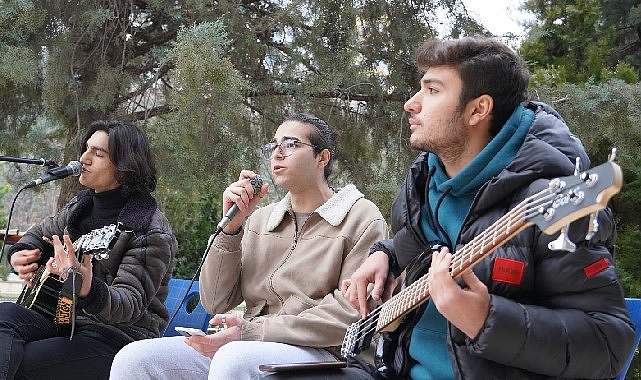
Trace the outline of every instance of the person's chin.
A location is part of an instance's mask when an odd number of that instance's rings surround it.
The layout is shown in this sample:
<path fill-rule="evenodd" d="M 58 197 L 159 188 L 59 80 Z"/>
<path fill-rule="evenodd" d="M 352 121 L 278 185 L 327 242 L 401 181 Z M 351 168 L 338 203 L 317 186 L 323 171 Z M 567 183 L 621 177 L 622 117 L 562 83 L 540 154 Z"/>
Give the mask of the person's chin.
<path fill-rule="evenodd" d="M 83 178 L 84 174 L 81 174 L 79 178 L 79 183 L 84 186 L 87 187 L 88 187 L 88 185 L 86 179 L 87 178 Z"/>
<path fill-rule="evenodd" d="M 421 143 L 420 142 L 418 136 L 412 135 L 411 135 L 409 140 L 410 146 L 411 147 L 414 149 L 419 150 L 424 150 Z"/>

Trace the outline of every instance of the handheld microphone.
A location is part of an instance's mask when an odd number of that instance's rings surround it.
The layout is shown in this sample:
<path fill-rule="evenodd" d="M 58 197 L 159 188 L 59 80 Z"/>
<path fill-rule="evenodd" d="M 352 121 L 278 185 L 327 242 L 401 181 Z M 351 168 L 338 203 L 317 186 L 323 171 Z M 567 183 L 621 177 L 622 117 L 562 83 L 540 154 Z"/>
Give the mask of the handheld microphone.
<path fill-rule="evenodd" d="M 37 179 L 33 180 L 24 187 L 26 188 L 30 188 L 55 180 L 65 178 L 71 175 L 75 176 L 79 176 L 81 174 L 82 166 L 79 161 L 70 161 L 68 165 L 63 167 L 58 167 L 50 169 L 46 174 Z"/>
<path fill-rule="evenodd" d="M 228 224 L 238 211 L 238 207 L 235 202 L 220 222 L 217 227 L 220 232 Z M 260 175 L 256 175 L 255 177 L 249 180 L 252 186 L 254 191 L 254 195 L 258 194 L 263 184 L 263 180 Z"/>

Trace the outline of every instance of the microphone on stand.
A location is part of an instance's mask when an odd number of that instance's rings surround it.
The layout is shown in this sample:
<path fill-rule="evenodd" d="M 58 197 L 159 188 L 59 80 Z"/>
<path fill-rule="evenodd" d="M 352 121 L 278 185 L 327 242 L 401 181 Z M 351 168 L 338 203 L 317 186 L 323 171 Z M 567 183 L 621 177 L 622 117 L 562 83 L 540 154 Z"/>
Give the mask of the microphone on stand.
<path fill-rule="evenodd" d="M 44 175 L 32 181 L 23 188 L 30 188 L 55 180 L 65 178 L 71 175 L 76 176 L 80 176 L 82 169 L 82 164 L 78 161 L 71 161 L 67 166 L 61 167 L 56 167 L 51 169 Z"/>
<path fill-rule="evenodd" d="M 220 222 L 217 227 L 218 231 L 222 231 L 227 224 L 228 224 L 238 211 L 238 207 L 235 202 Z M 254 191 L 254 195 L 258 194 L 263 184 L 263 178 L 259 175 L 257 175 L 253 178 L 249 179 Z"/>

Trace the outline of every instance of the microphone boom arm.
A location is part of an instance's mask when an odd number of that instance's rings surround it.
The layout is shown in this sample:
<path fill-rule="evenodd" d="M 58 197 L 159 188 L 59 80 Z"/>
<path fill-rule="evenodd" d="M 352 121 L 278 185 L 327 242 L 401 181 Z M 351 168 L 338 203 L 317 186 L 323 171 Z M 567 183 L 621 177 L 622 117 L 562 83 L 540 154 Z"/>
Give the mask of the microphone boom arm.
<path fill-rule="evenodd" d="M 20 163 L 30 164 L 42 166 L 46 166 L 52 168 L 60 166 L 55 162 L 51 160 L 47 160 L 43 158 L 37 159 L 24 158 L 7 156 L 0 156 L 0 161 Z"/>

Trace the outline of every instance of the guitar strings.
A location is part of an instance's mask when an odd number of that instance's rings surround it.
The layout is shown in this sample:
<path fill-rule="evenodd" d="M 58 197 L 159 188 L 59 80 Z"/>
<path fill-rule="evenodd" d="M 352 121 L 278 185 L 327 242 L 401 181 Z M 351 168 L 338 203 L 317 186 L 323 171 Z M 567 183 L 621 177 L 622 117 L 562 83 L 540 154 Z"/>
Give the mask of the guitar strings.
<path fill-rule="evenodd" d="M 488 236 L 491 237 L 491 243 L 495 244 L 498 236 L 509 237 L 525 227 L 525 220 L 541 213 L 543 209 L 552 203 L 557 193 L 548 188 L 525 199 L 509 212 L 500 218 L 487 229 L 454 254 L 450 269 L 452 270 L 457 267 L 461 270 L 464 262 L 470 262 L 474 252 L 482 252 L 478 255 L 479 260 L 489 252 L 484 252 Z M 389 305 L 396 305 L 404 301 L 418 301 L 415 307 L 429 298 L 429 272 L 416 281 L 403 289 L 389 300 L 373 309 L 365 318 L 356 323 L 360 325 L 354 340 L 360 340 L 377 331 L 381 331 L 390 324 L 388 323 L 379 328 L 380 316 L 383 312 L 383 307 L 390 309 Z M 395 311 L 398 315 L 390 319 L 390 323 L 401 315 L 398 310 L 389 310 L 391 315 Z M 406 313 L 414 309 L 405 310 L 400 311 Z M 513 224 L 516 228 L 512 229 Z"/>
<path fill-rule="evenodd" d="M 24 286 L 21 293 L 15 303 L 36 311 L 55 322 L 56 320 L 56 314 L 55 310 L 50 310 L 49 304 L 44 302 L 41 294 L 47 295 L 51 292 L 55 292 L 59 293 L 62 285 L 54 287 L 48 284 L 47 280 L 51 279 L 61 284 L 65 281 L 68 276 L 69 272 L 63 272 L 66 276 L 50 273 L 45 265 L 41 265 L 36 271 L 32 279 L 32 287 Z M 89 255 L 97 260 L 105 259 L 109 257 L 108 253 L 114 242 L 120 234 L 121 223 L 108 225 L 98 229 L 93 230 L 77 239 L 72 245 L 79 261 L 85 255 Z M 81 274 L 75 270 L 72 282 L 73 296 L 72 321 L 70 339 L 74 336 L 75 322 L 76 311 L 75 307 L 77 296 L 75 292 L 75 274 Z M 51 238 L 42 235 L 42 241 L 52 244 Z"/>
<path fill-rule="evenodd" d="M 542 209 L 551 204 L 556 196 L 556 193 L 552 193 L 546 189 L 526 199 L 520 203 L 511 211 L 497 220 L 495 223 L 456 253 L 453 258 L 452 269 L 457 267 L 461 269 L 466 261 L 470 263 L 472 255 L 476 252 L 481 252 L 481 257 L 485 255 L 485 246 L 487 241 L 486 237 L 490 236 L 492 245 L 496 248 L 496 242 L 499 237 L 509 237 L 520 230 L 525 224 L 525 220 L 541 213 Z M 516 224 L 516 228 L 511 227 Z"/>

